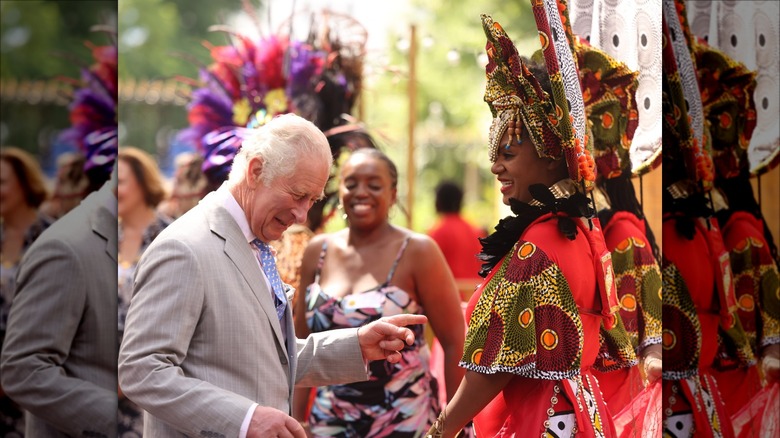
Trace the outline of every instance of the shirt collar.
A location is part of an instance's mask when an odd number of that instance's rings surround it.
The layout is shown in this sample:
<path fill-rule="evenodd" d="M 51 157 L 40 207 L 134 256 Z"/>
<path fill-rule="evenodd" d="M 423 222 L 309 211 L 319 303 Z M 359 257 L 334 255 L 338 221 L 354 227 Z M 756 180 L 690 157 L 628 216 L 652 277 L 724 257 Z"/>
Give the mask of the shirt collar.
<path fill-rule="evenodd" d="M 228 189 L 225 183 L 214 192 L 217 200 L 228 212 L 235 221 L 241 230 L 247 242 L 250 243 L 256 239 L 255 235 L 252 232 L 245 213 L 233 195 Z"/>

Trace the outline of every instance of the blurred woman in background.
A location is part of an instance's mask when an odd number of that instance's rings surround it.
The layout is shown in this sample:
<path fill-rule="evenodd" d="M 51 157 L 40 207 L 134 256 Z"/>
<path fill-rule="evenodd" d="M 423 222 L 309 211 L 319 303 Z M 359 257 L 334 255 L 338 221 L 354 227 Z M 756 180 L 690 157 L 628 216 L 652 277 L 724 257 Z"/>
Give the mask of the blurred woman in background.
<path fill-rule="evenodd" d="M 85 156 L 79 152 L 67 152 L 57 156 L 57 172 L 52 196 L 42 203 L 40 207 L 40 211 L 48 216 L 56 219 L 62 216 L 78 205 L 84 197 L 89 183 L 87 176 L 84 171 L 84 167 L 86 160 Z"/>
<path fill-rule="evenodd" d="M 172 184 L 172 194 L 158 205 L 158 211 L 162 214 L 171 218 L 176 219 L 185 213 L 199 202 L 206 193 L 207 180 L 201 169 L 203 162 L 203 157 L 194 152 L 185 152 L 176 156 L 175 161 L 175 172 Z"/>

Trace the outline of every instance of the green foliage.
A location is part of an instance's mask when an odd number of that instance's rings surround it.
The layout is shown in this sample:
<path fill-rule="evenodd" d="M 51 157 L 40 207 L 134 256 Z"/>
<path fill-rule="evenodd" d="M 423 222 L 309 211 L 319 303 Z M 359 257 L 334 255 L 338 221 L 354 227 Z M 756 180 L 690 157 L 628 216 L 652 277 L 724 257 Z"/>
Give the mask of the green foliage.
<path fill-rule="evenodd" d="M 484 57 L 485 38 L 479 14 L 487 13 L 503 25 L 522 53 L 530 55 L 539 43 L 529 1 L 501 2 L 497 0 L 459 1 L 431 0 L 410 0 L 411 10 L 385 37 L 388 48 L 381 61 L 367 58 L 368 71 L 362 96 L 362 118 L 400 170 L 398 197 L 403 208 L 407 207 L 409 175 L 414 174 L 414 230 L 425 231 L 437 219 L 433 207 L 435 186 L 444 179 L 454 180 L 465 187 L 464 213 L 481 226 L 491 229 L 498 215 L 469 213 L 495 211 L 496 192 L 485 149 L 490 114 L 482 98 L 485 84 Z M 90 37 L 89 26 L 100 22 L 101 13 L 92 6 L 98 3 L 117 5 L 118 16 L 119 80 L 156 80 L 181 76 L 197 78 L 197 63 L 208 64 L 211 59 L 203 41 L 219 46 L 229 41 L 225 33 L 208 31 L 210 26 L 225 23 L 235 14 L 243 13 L 242 0 L 207 1 L 171 0 L 122 0 L 115 2 L 1 2 L 3 31 L 1 72 L 6 76 L 47 77 L 48 71 L 75 77 L 78 71 L 71 62 L 52 56 L 50 47 L 58 47 L 70 53 L 89 56 L 82 43 Z M 123 127 L 120 137 L 125 142 L 163 155 L 166 139 L 172 131 L 187 126 L 184 107 L 158 104 L 152 107 L 142 102 L 122 101 L 120 111 Z M 409 38 L 409 26 L 403 23 L 415 24 L 417 37 L 415 163 L 414 169 L 408 169 L 408 53 L 398 41 Z M 21 23 L 33 30 L 25 48 L 9 48 L 6 30 Z M 399 211 L 392 220 L 399 225 L 408 225 L 403 212 Z M 254 8 L 264 21 L 266 12 L 261 11 L 261 0 L 251 0 Z M 272 8 L 292 7 L 290 3 L 273 1 Z M 308 7 L 316 10 L 321 6 L 312 0 Z M 374 39 L 378 29 L 368 29 Z M 41 55 L 31 59 L 29 52 Z M 53 46 L 52 37 L 61 44 Z"/>
<path fill-rule="evenodd" d="M 65 96 L 60 95 L 67 86 L 56 81 L 62 77 L 76 79 L 80 78 L 80 68 L 89 66 L 94 62 L 87 42 L 97 45 L 109 44 L 111 36 L 104 32 L 96 32 L 90 29 L 96 25 L 116 25 L 116 0 L 103 1 L 0 1 L 0 79 L 8 88 L 4 90 L 4 99 L 0 103 L 0 144 L 19 147 L 39 157 L 47 171 L 52 170 L 54 157 L 53 141 L 59 131 L 70 126 Z"/>
<path fill-rule="evenodd" d="M 413 0 L 414 10 L 407 19 L 416 26 L 417 44 L 417 100 L 415 146 L 414 230 L 425 232 L 436 220 L 434 205 L 436 184 L 448 178 L 462 185 L 465 193 L 463 214 L 478 225 L 491 230 L 497 219 L 498 214 L 483 214 L 496 211 L 497 193 L 487 158 L 487 135 L 491 117 L 483 98 L 485 82 L 485 60 L 483 55 L 486 41 L 480 18 L 481 13 L 489 14 L 502 24 L 522 54 L 530 55 L 539 44 L 530 2 L 503 2 L 495 0 L 456 2 L 441 0 Z M 389 35 L 389 64 L 404 73 L 400 76 L 387 74 L 377 78 L 374 86 L 364 92 L 367 123 L 386 137 L 387 153 L 398 165 L 401 176 L 399 183 L 399 202 L 406 206 L 408 189 L 407 178 L 409 172 L 407 164 L 408 134 L 408 51 L 398 49 L 398 39 L 408 39 L 408 35 Z M 405 226 L 408 220 L 399 213 L 392 222 Z"/>
<path fill-rule="evenodd" d="M 226 42 L 225 35 L 208 31 L 209 25 L 224 24 L 227 14 L 241 10 L 241 0 L 203 1 L 175 0 L 121 0 L 118 5 L 120 34 L 119 51 L 122 61 L 119 66 L 119 79 L 135 78 L 156 79 L 177 76 L 198 77 L 196 64 L 184 58 L 189 57 L 202 63 L 209 63 L 209 52 L 203 45 L 203 41 L 209 41 L 213 44 L 222 44 Z"/>
<path fill-rule="evenodd" d="M 92 61 L 91 54 L 84 41 L 91 41 L 98 45 L 109 43 L 107 34 L 93 32 L 89 29 L 95 25 L 116 23 L 116 1 L 1 1 L 0 7 L 0 76 L 4 79 L 49 79 L 59 76 L 79 77 L 79 65 L 89 65 Z"/>

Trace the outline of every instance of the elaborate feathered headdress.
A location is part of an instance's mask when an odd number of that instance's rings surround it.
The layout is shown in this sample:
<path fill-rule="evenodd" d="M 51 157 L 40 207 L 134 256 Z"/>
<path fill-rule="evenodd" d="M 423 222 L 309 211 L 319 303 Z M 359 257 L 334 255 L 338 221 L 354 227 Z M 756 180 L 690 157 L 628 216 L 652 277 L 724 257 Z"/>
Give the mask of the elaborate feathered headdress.
<path fill-rule="evenodd" d="M 552 89 L 552 97 L 543 91 L 538 80 L 523 63 L 514 45 L 501 26 L 486 15 L 482 15 L 483 28 L 487 37 L 486 49 L 489 61 L 486 67 L 487 84 L 484 99 L 488 104 L 494 117 L 490 132 L 490 159 L 495 162 L 501 138 L 508 128 L 511 136 L 519 136 L 522 128 L 526 129 L 540 157 L 566 160 L 570 178 L 588 190 L 592 188 L 595 181 L 595 164 L 589 150 L 592 146 L 588 135 L 582 94 L 577 73 L 576 61 L 572 54 L 571 33 L 562 21 L 567 19 L 566 4 L 563 0 L 539 0 L 532 3 L 542 46 L 542 50 Z"/>
<path fill-rule="evenodd" d="M 225 32 L 231 36 L 231 44 L 222 46 L 208 46 L 212 60 L 211 64 L 201 67 L 198 81 L 183 79 L 195 85 L 188 108 L 189 127 L 180 132 L 178 139 L 194 146 L 204 157 L 203 170 L 213 189 L 227 178 L 234 158 L 249 130 L 261 126 L 278 114 L 295 113 L 311 121 L 324 132 L 330 144 L 334 160 L 346 149 L 353 150 L 362 147 L 377 147 L 361 123 L 349 115 L 361 91 L 363 58 L 365 54 L 366 30 L 350 17 L 329 12 L 311 15 L 308 39 L 296 40 L 292 35 L 281 32 L 255 40 L 222 26 L 212 26 L 211 31 Z M 326 199 L 333 201 L 335 191 L 326 187 Z M 321 203 L 312 209 L 321 209 L 325 206 Z"/>
<path fill-rule="evenodd" d="M 71 126 L 60 134 L 59 141 L 76 145 L 86 158 L 84 169 L 89 178 L 93 189 L 109 179 L 114 166 L 118 150 L 117 131 L 117 45 L 96 46 L 89 41 L 84 44 L 90 48 L 94 63 L 87 67 L 82 67 L 80 80 L 64 79 L 75 84 L 77 88 L 73 94 L 72 101 L 69 105 Z M 97 30 L 113 31 L 109 29 L 97 28 Z"/>

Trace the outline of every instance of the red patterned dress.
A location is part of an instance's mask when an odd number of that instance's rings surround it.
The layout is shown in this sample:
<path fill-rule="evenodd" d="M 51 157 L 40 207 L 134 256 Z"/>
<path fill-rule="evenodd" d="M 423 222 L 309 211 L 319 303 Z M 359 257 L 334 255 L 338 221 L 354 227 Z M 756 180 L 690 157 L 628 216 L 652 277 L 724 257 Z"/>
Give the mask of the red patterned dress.
<path fill-rule="evenodd" d="M 469 370 L 487 374 L 505 372 L 516 374 L 502 392 L 474 418 L 476 436 L 496 437 L 511 436 L 563 436 L 612 437 L 615 432 L 597 381 L 590 372 L 592 368 L 611 369 L 634 365 L 636 361 L 634 352 L 616 309 L 617 305 L 614 289 L 611 261 L 596 219 L 591 232 L 588 221 L 576 219 L 578 231 L 575 240 L 568 240 L 559 230 L 553 214 L 545 214 L 529 225 L 511 251 L 493 269 L 472 297 L 467 312 L 470 322 L 461 365 Z"/>
<path fill-rule="evenodd" d="M 720 366 L 721 356 L 728 356 L 732 360 L 747 365 L 756 362 L 735 312 L 736 308 L 728 254 L 724 248 L 719 228 L 714 220 L 702 219 L 685 219 L 671 214 L 664 217 L 663 228 L 664 249 L 663 272 L 663 283 L 664 413 L 664 435 L 672 437 L 734 437 L 733 427 L 716 382 L 712 375 L 712 368 Z M 688 239 L 679 232 L 678 221 L 693 220 L 692 238 Z M 719 344 L 730 347 L 719 352 Z"/>
<path fill-rule="evenodd" d="M 758 357 L 762 348 L 780 343 L 780 284 L 778 280 L 778 269 L 773 259 L 763 233 L 763 222 L 748 212 L 738 211 L 733 213 L 723 227 L 724 244 L 729 252 L 734 280 L 737 314 L 755 356 Z M 713 372 L 724 398 L 727 410 L 732 417 L 763 387 L 756 367 L 743 367 L 726 356 L 721 361 L 723 370 Z"/>
<path fill-rule="evenodd" d="M 648 346 L 661 343 L 661 272 L 645 233 L 645 223 L 634 214 L 626 211 L 616 212 L 604 228 L 604 234 L 607 247 L 611 251 L 620 310 L 620 315 L 635 351 L 639 352 Z M 615 415 L 622 410 L 645 388 L 637 366 L 604 373 L 594 371 L 611 412 Z"/>

